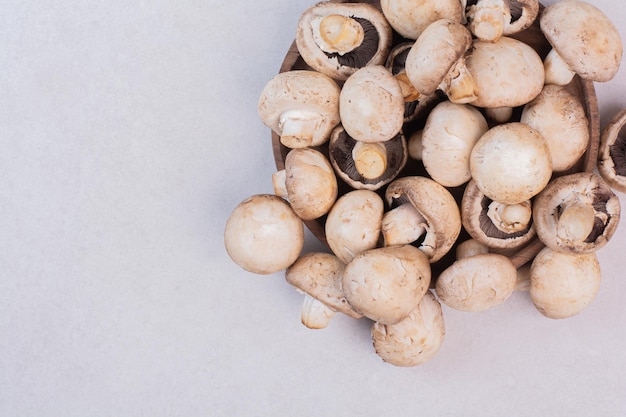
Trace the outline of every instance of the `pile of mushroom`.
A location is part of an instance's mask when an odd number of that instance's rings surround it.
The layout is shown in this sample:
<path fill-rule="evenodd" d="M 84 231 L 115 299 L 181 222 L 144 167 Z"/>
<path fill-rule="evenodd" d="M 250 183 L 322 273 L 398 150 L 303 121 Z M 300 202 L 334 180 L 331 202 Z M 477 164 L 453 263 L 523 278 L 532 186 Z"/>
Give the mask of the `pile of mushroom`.
<path fill-rule="evenodd" d="M 323 1 L 303 12 L 296 29 L 297 62 L 270 80 L 260 94 L 258 105 L 260 120 L 272 130 L 278 169 L 271 178 L 276 195 L 255 195 L 237 205 L 227 222 L 223 239 L 228 255 L 241 267 L 256 274 L 273 274 L 285 270 L 286 280 L 305 296 L 300 319 L 306 327 L 324 329 L 337 311 L 358 320 L 370 320 L 373 349 L 385 362 L 398 366 L 416 366 L 434 357 L 446 334 L 443 316 L 446 308 L 476 313 L 502 305 L 515 291 L 527 291 L 539 314 L 554 319 L 575 316 L 593 301 L 602 278 L 596 252 L 605 246 L 617 230 L 621 202 L 612 189 L 626 191 L 626 140 L 618 136 L 626 121 L 626 111 L 618 114 L 603 132 L 599 155 L 594 153 L 600 134 L 598 124 L 591 123 L 588 104 L 582 103 L 581 83 L 607 82 L 616 75 L 622 59 L 622 43 L 615 27 L 603 12 L 583 0 L 562 0 L 545 7 L 532 0 L 425 1 L 386 0 L 355 3 Z M 302 253 L 304 225 L 317 228 L 315 234 L 328 246 L 328 253 Z"/>

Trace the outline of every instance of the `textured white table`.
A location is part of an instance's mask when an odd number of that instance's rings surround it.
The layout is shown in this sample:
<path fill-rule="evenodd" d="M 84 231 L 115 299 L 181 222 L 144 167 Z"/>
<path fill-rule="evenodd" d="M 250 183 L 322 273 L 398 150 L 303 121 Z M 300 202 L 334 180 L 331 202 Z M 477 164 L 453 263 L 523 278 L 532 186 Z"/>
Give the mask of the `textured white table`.
<path fill-rule="evenodd" d="M 626 416 L 626 310 L 624 306 L 626 225 L 621 225 L 611 244 L 598 253 L 603 270 L 603 285 L 594 303 L 580 315 L 563 321 L 548 320 L 535 311 L 526 294 L 516 294 L 500 307 L 480 314 L 459 313 L 444 307 L 447 330 L 445 343 L 435 358 L 421 367 L 403 369 L 384 364 L 372 351 L 367 320 L 355 321 L 338 315 L 327 329 L 313 332 L 300 324 L 301 297 L 279 275 L 257 276 L 245 272 L 227 258 L 222 241 L 223 226 L 231 209 L 248 195 L 272 191 L 270 177 L 274 167 L 268 132 L 256 115 L 257 96 L 266 82 L 275 74 L 292 39 L 298 15 L 314 2 L 302 0 L 244 1 L 36 1 L 1 1 L 0 7 L 0 416 L 398 416 Z M 610 84 L 596 85 L 603 125 L 626 104 L 626 66 Z M 594 4 L 610 14 L 626 38 L 626 9 L 609 0 L 593 0 Z M 323 248 L 308 235 L 306 251 Z"/>

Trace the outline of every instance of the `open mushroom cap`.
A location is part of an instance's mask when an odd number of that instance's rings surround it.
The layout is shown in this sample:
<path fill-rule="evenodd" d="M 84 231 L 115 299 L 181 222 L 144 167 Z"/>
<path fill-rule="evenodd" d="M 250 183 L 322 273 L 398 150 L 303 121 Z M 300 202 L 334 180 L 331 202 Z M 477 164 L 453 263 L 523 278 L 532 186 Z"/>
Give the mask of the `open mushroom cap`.
<path fill-rule="evenodd" d="M 578 98 L 563 86 L 555 85 L 545 85 L 541 93 L 534 99 L 524 106 L 520 120 L 540 133 L 547 142 L 551 155 L 553 170 L 557 172 L 562 172 L 572 168 L 584 153 L 589 143 L 589 124 L 583 107 Z"/>
<path fill-rule="evenodd" d="M 304 240 L 304 228 L 303 223 L 286 201 L 275 195 L 262 194 L 252 196 L 239 203 L 228 218 L 225 228 L 224 241 L 226 251 L 233 261 L 247 271 L 259 274 L 272 274 L 285 269 L 295 262 L 303 248 Z"/>
<path fill-rule="evenodd" d="M 535 0 L 470 0 L 468 3 L 468 10 L 467 14 L 468 26 L 473 35 L 482 40 L 491 42 L 496 41 L 503 35 L 510 35 L 515 34 L 531 26 L 537 17 L 539 10 L 539 2 Z"/>
<path fill-rule="evenodd" d="M 529 294 L 534 305 L 540 313 L 547 317 L 555 319 L 567 318 L 578 314 L 591 303 L 598 293 L 601 281 L 601 269 L 595 252 L 584 254 L 569 254 L 558 252 L 547 247 L 538 253 L 531 264 L 530 273 L 530 283 Z"/>
<path fill-rule="evenodd" d="M 620 215 L 620 201 L 606 182 L 598 175 L 592 172 L 583 172 L 562 176 L 552 180 L 535 199 L 533 210 L 533 217 L 538 236 L 545 245 L 556 251 L 567 253 L 589 253 L 600 249 L 605 246 L 614 234 L 618 226 Z"/>
<path fill-rule="evenodd" d="M 328 1 L 324 1 L 316 4 L 305 11 L 301 16 L 298 22 L 296 36 L 296 45 L 301 56 L 310 67 L 337 80 L 344 80 L 357 70 L 368 65 L 380 65 L 384 63 L 392 43 L 392 29 L 380 10 L 370 4 L 364 3 L 340 3 Z M 353 36 L 353 32 L 358 32 L 360 35 L 350 48 L 338 51 L 333 48 L 329 48 L 324 40 L 328 32 L 333 41 L 344 42 Z M 328 31 L 320 29 L 329 15 L 334 23 L 339 20 L 340 24 L 333 23 Z"/>
<path fill-rule="evenodd" d="M 562 59 L 570 68 L 582 78 L 605 83 L 614 77 L 620 66 L 622 55 L 622 41 L 618 30 L 608 17 L 600 10 L 592 4 L 583 1 L 573 0 L 562 0 L 549 5 L 543 11 L 540 17 L 540 27 L 546 38 Z"/>
<path fill-rule="evenodd" d="M 409 245 L 396 246 L 372 249 L 356 256 L 345 268 L 342 283 L 345 296 L 349 303 L 356 311 L 373 320 L 385 324 L 393 324 L 397 323 L 410 314 L 417 306 L 429 287 L 431 279 L 430 265 L 426 256 L 418 249 Z"/>
<path fill-rule="evenodd" d="M 509 258 L 495 253 L 486 253 L 463 258 L 456 261 L 439 275 L 435 288 L 440 301 L 451 308 L 462 311 L 483 311 L 496 306 L 506 301 L 513 292 L 515 288 L 517 276 L 517 270 Z"/>
<path fill-rule="evenodd" d="M 386 191 L 385 196 L 387 203 L 392 209 L 404 204 L 410 204 L 418 211 L 425 220 L 426 232 L 421 242 L 417 242 L 420 250 L 424 252 L 432 263 L 442 258 L 452 247 L 461 232 L 461 218 L 459 209 L 453 196 L 447 189 L 432 179 L 418 176 L 408 176 L 397 179 L 390 183 Z"/>
<path fill-rule="evenodd" d="M 418 38 L 427 26 L 434 21 L 442 19 L 449 19 L 460 23 L 463 15 L 463 9 L 460 0 L 381 0 L 380 2 L 383 13 L 391 25 L 399 34 L 408 39 L 414 40 Z"/>
<path fill-rule="evenodd" d="M 607 183 L 614 189 L 623 193 L 626 193 L 626 136 L 622 130 L 626 123 L 626 109 L 623 109 L 615 115 L 608 125 L 603 130 L 600 143 L 600 149 L 597 168 L 600 174 Z"/>
<path fill-rule="evenodd" d="M 328 245 L 335 255 L 344 263 L 348 263 L 357 255 L 367 250 L 375 248 L 378 242 L 381 230 L 381 224 L 384 208 L 384 203 L 381 197 L 373 191 L 365 190 L 354 190 L 345 194 L 338 199 L 328 214 L 325 224 L 325 234 Z"/>
<path fill-rule="evenodd" d="M 442 344 L 445 334 L 445 325 L 441 305 L 429 290 L 413 311 L 401 321 L 392 325 L 387 325 L 380 323 L 373 323 L 371 332 L 373 344 L 376 352 L 384 361 L 393 365 L 406 367 L 419 365 L 431 359 L 438 351 Z"/>

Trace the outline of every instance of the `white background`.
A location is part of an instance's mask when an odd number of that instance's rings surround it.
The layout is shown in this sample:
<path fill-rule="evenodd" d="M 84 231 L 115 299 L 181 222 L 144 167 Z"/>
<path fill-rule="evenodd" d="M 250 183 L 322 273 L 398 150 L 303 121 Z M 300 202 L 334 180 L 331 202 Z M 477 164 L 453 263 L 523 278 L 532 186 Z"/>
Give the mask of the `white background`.
<path fill-rule="evenodd" d="M 301 297 L 285 281 L 282 273 L 262 277 L 245 272 L 227 257 L 222 239 L 224 225 L 231 210 L 248 195 L 272 192 L 270 176 L 275 169 L 268 130 L 256 116 L 257 97 L 267 81 L 276 73 L 293 38 L 297 17 L 314 2 L 305 0 L 238 1 L 195 0 L 151 1 L 3 0 L 0 4 L 0 416 L 409 416 L 626 416 L 626 352 L 625 264 L 626 225 L 622 224 L 611 243 L 598 253 L 604 273 L 601 289 L 593 304 L 578 316 L 564 320 L 547 320 L 534 309 L 526 293 L 516 293 L 503 305 L 481 314 L 460 313 L 444 307 L 447 332 L 443 347 L 430 362 L 415 368 L 399 368 L 383 363 L 370 346 L 370 322 L 337 316 L 327 329 L 313 332 L 300 324 Z M 603 125 L 626 104 L 626 66 L 612 82 L 596 86 Z M 626 8 L 609 0 L 592 0 L 619 25 L 626 40 Z M 324 249 L 310 235 L 305 251 Z"/>

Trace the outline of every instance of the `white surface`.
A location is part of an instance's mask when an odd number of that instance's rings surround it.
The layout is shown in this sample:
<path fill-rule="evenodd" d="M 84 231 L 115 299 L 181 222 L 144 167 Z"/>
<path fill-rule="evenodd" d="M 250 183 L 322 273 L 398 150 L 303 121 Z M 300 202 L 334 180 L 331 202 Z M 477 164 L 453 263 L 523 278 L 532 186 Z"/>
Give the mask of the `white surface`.
<path fill-rule="evenodd" d="M 626 224 L 599 255 L 605 279 L 594 303 L 577 317 L 560 321 L 548 320 L 535 311 L 526 294 L 516 294 L 501 307 L 479 314 L 460 313 L 444 307 L 447 335 L 437 357 L 420 367 L 404 369 L 385 364 L 374 354 L 369 337 L 369 323 L 337 316 L 326 330 L 311 331 L 300 324 L 300 297 L 279 275 L 259 276 L 244 272 L 227 258 L 222 241 L 223 226 L 235 204 L 252 194 L 272 191 L 270 177 L 274 169 L 268 130 L 257 120 L 256 102 L 263 85 L 275 74 L 292 39 L 298 15 L 313 2 L 304 0 L 240 1 L 23 1 L 0 2 L 0 416 L 386 416 L 413 415 L 436 416 L 626 416 L 626 311 L 624 307 Z M 611 83 L 597 86 L 603 124 L 626 104 L 626 66 Z M 609 0 L 592 0 L 618 23 L 626 36 L 626 9 Z M 309 236 L 306 250 L 323 249 Z"/>

